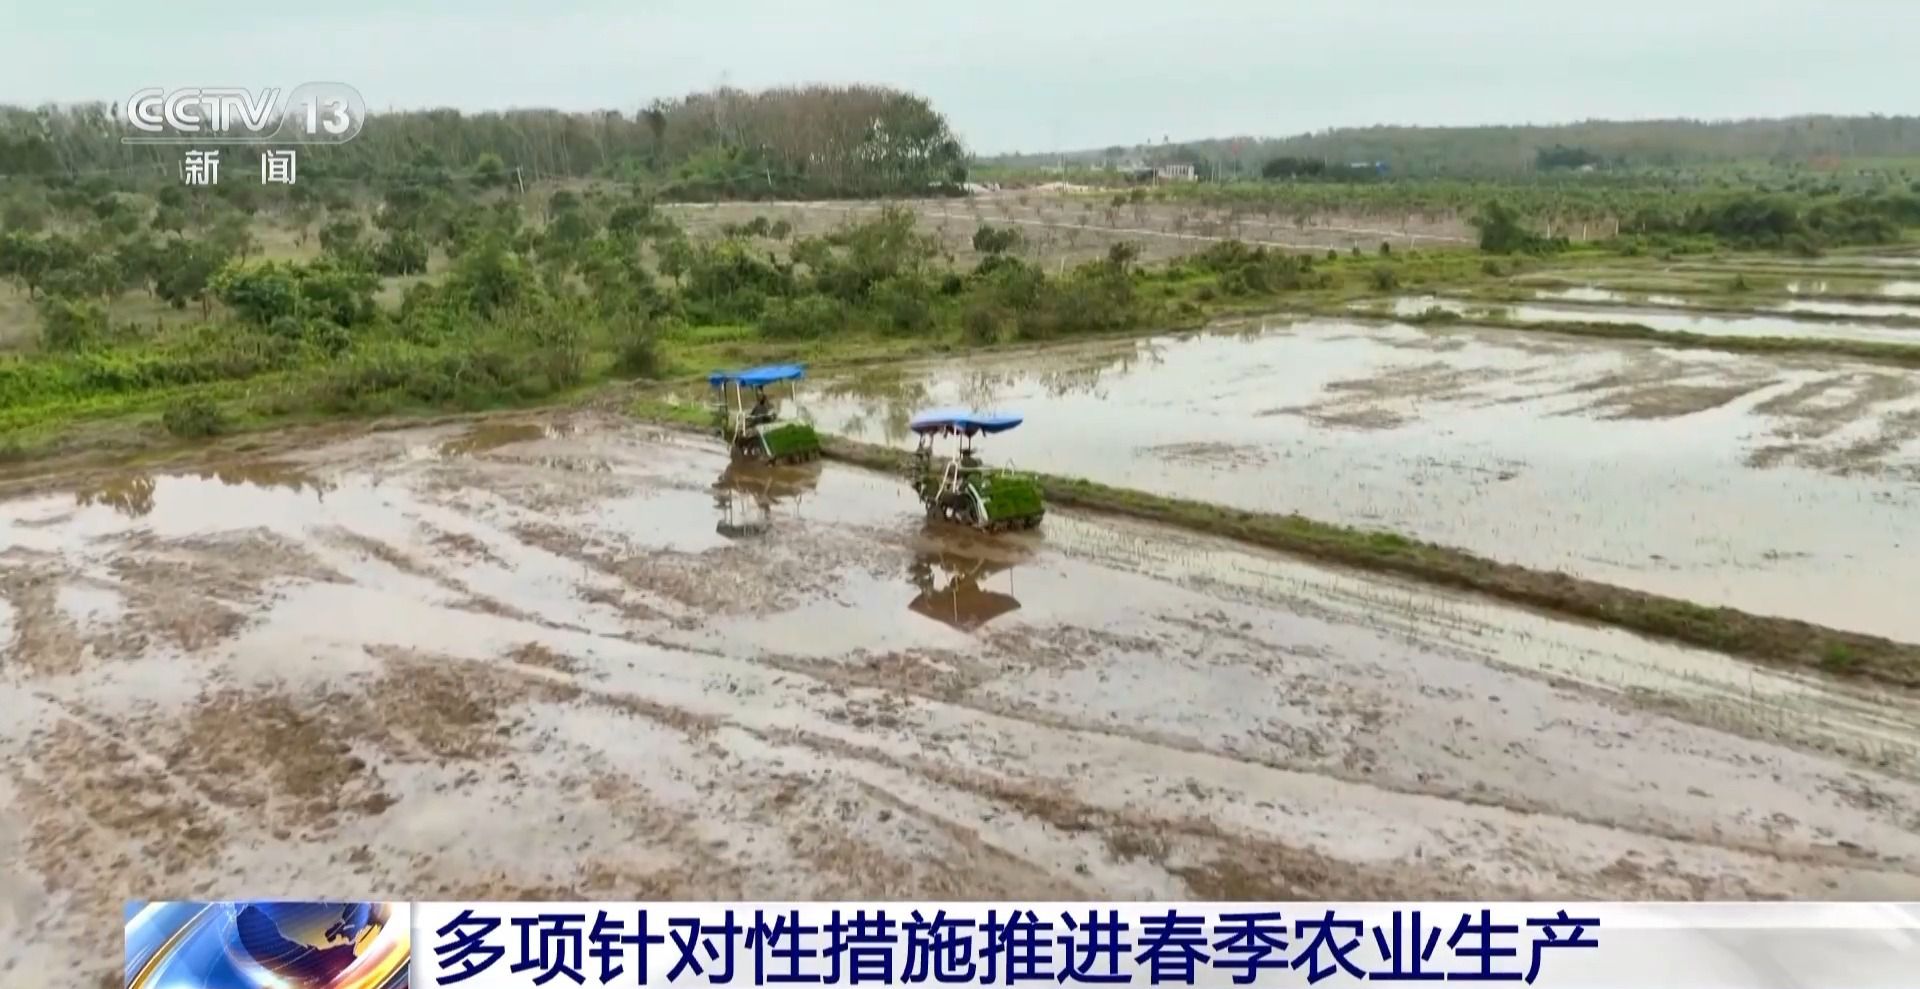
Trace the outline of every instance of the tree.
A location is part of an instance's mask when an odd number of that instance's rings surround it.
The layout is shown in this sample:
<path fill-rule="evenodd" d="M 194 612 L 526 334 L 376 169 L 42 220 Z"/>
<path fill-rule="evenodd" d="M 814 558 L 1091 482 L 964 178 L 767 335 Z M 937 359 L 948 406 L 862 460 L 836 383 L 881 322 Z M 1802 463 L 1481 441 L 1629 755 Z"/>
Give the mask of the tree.
<path fill-rule="evenodd" d="M 120 268 L 128 283 L 141 285 L 151 296 L 154 290 L 154 282 L 160 270 L 163 250 L 150 234 L 142 234 L 122 241 L 114 250 Z"/>
<path fill-rule="evenodd" d="M 557 216 L 580 209 L 581 205 L 581 200 L 577 193 L 567 189 L 560 189 L 552 193 L 547 203 L 547 217 L 550 223 Z"/>
<path fill-rule="evenodd" d="M 244 259 L 256 250 L 258 245 L 244 216 L 230 213 L 221 217 L 207 233 L 206 240 L 222 255 Z"/>
<path fill-rule="evenodd" d="M 1584 148 L 1570 147 L 1557 143 L 1550 148 L 1544 147 L 1536 149 L 1534 168 L 1541 171 L 1577 169 L 1588 166 L 1598 166 L 1605 160 L 1599 155 Z"/>
<path fill-rule="evenodd" d="M 673 236 L 667 237 L 657 243 L 656 248 L 658 254 L 660 271 L 677 282 L 691 269 L 693 250 L 685 236 L 677 233 Z"/>
<path fill-rule="evenodd" d="M 187 224 L 187 216 L 185 210 L 179 206 L 163 203 L 156 210 L 150 225 L 154 230 L 164 233 L 171 233 L 177 236 L 182 234 Z"/>
<path fill-rule="evenodd" d="M 374 268 L 379 274 L 387 276 L 401 276 L 425 273 L 429 258 L 429 249 L 424 239 L 412 231 L 400 230 L 390 233 L 374 252 L 373 257 Z"/>
<path fill-rule="evenodd" d="M 506 183 L 506 168 L 503 160 L 498 154 L 491 152 L 484 152 L 475 160 L 474 171 L 474 182 L 483 189 L 496 188 Z"/>
<path fill-rule="evenodd" d="M 608 217 L 606 227 L 609 233 L 624 239 L 633 239 L 645 234 L 653 222 L 653 211 L 651 203 L 644 201 L 632 201 L 620 205 L 614 208 Z"/>
<path fill-rule="evenodd" d="M 209 290 L 211 278 L 228 260 L 210 245 L 199 241 L 181 240 L 162 253 L 160 271 L 155 283 L 155 293 L 176 309 L 184 309 L 188 302 L 200 301 L 204 313 L 210 299 Z"/>
<path fill-rule="evenodd" d="M 1018 230 L 1012 227 L 996 228 L 989 225 L 981 225 L 972 238 L 973 249 L 977 252 L 991 256 L 1007 253 L 1018 246 L 1022 239 Z"/>
<path fill-rule="evenodd" d="M 460 304 L 483 315 L 489 315 L 522 303 L 538 292 L 537 280 L 522 258 L 507 249 L 499 235 L 491 235 L 462 254 L 447 277 L 446 286 L 450 296 Z"/>
<path fill-rule="evenodd" d="M 234 261 L 216 272 L 208 286 L 219 301 L 247 321 L 262 327 L 272 324 L 276 319 L 296 316 L 299 302 L 298 275 L 290 264 L 271 262 L 249 264 Z"/>
<path fill-rule="evenodd" d="M 1279 156 L 1271 159 L 1264 163 L 1261 170 L 1262 177 L 1268 179 L 1299 178 L 1318 178 L 1327 174 L 1327 164 L 1324 159 L 1287 156 Z"/>
<path fill-rule="evenodd" d="M 302 246 L 306 244 L 311 226 L 319 218 L 319 210 L 313 202 L 309 201 L 296 204 L 288 213 L 288 224 L 295 234 L 297 244 Z"/>
<path fill-rule="evenodd" d="M 332 219 L 319 232 L 319 241 L 323 252 L 336 257 L 349 258 L 359 256 L 362 251 L 360 239 L 365 224 L 356 216 L 346 215 Z"/>
<path fill-rule="evenodd" d="M 1479 245 L 1481 250 L 1489 253 L 1508 254 L 1523 250 L 1534 244 L 1535 238 L 1521 224 L 1517 212 L 1501 200 L 1489 200 L 1470 222 L 1478 231 L 1480 236 Z"/>
<path fill-rule="evenodd" d="M 559 213 L 546 227 L 544 245 L 554 257 L 571 257 L 577 249 L 595 234 L 595 227 L 591 219 L 582 210 L 570 209 Z"/>
<path fill-rule="evenodd" d="M 420 186 L 406 185 L 390 188 L 384 195 L 382 205 L 374 219 L 375 225 L 386 231 L 419 229 L 426 221 L 431 199 L 426 190 Z"/>
<path fill-rule="evenodd" d="M 44 204 L 39 201 L 22 197 L 8 200 L 0 210 L 0 231 L 31 233 L 37 232 L 43 229 L 46 221 L 46 210 Z"/>
<path fill-rule="evenodd" d="M 359 326 L 372 320 L 376 312 L 373 295 L 379 287 L 379 278 L 362 268 L 327 258 L 322 258 L 294 269 L 297 280 L 301 316 L 326 320 L 341 327 Z"/>
<path fill-rule="evenodd" d="M 60 234 L 52 234 L 40 237 L 17 233 L 0 235 L 0 275 L 12 279 L 27 290 L 31 300 L 40 286 L 60 273 L 80 268 L 89 256 L 89 252 L 73 239 Z"/>
<path fill-rule="evenodd" d="M 25 289 L 30 299 L 34 297 L 47 272 L 51 257 L 44 240 L 20 232 L 9 232 L 0 236 L 0 276 L 6 277 Z"/>

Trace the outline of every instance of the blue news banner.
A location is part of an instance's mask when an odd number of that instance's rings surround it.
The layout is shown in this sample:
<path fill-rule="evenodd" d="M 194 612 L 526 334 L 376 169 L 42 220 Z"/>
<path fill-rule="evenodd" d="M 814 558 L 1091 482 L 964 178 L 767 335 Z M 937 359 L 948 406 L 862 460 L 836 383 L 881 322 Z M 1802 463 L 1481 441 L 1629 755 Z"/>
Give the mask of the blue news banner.
<path fill-rule="evenodd" d="M 1580 989 L 1723 987 L 1730 989 L 1913 989 L 1920 986 L 1920 904 L 1645 904 L 871 903 L 415 903 L 411 986 L 499 989 L 541 986 L 660 985 L 1016 985 L 1336 986 L 1365 982 L 1505 982 Z"/>

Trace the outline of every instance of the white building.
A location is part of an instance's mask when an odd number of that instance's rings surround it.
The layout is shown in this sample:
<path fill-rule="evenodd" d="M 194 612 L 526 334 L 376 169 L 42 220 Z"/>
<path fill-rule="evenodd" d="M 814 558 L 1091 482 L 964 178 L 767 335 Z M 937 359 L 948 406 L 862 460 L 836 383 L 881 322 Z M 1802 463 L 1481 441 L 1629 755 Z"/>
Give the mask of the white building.
<path fill-rule="evenodd" d="M 1155 171 L 1156 178 L 1162 181 L 1197 181 L 1197 173 L 1194 164 L 1165 164 L 1158 167 Z"/>

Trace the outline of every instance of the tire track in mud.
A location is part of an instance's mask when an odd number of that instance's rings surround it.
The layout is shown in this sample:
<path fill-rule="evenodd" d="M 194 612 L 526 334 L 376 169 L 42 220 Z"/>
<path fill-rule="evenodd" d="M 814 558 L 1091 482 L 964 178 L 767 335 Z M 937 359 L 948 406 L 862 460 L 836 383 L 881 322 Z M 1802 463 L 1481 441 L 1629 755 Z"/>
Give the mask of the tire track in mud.
<path fill-rule="evenodd" d="M 755 663 L 806 677 L 835 691 L 852 705 L 888 707 L 888 699 L 902 697 L 1016 722 L 1047 732 L 1092 736 L 1281 773 L 1320 776 L 1366 790 L 1398 796 L 1421 797 L 1524 815 L 1540 815 L 1658 840 L 1767 857 L 1785 863 L 1849 868 L 1890 865 L 1837 844 L 1826 850 L 1793 851 L 1748 840 L 1714 839 L 1657 822 L 1590 816 L 1547 804 L 1452 787 L 1397 785 L 1324 765 L 1262 758 L 1247 753 L 1219 751 L 1196 740 L 1159 732 L 1138 731 L 1050 713 L 1035 705 L 1007 703 L 967 696 L 991 676 L 966 686 L 936 692 L 902 685 L 882 675 L 843 671 L 838 664 L 761 655 Z M 905 762 L 871 748 L 857 748 L 824 736 L 799 733 L 791 736 L 820 751 L 858 758 L 949 786 L 960 786 L 984 797 L 1005 797 L 1005 786 L 990 786 L 926 762 Z M 724 722 L 727 728 L 745 731 L 770 742 L 777 738 L 735 720 Z M 683 711 L 668 713 L 654 704 L 647 716 L 676 722 L 689 716 Z M 897 727 L 911 719 L 891 715 L 877 722 L 883 727 Z M 858 700 L 847 695 L 849 690 L 872 691 L 876 699 Z M 1898 868 L 1920 877 L 1920 862 Z M 1130 825 L 1145 828 L 1149 819 L 1133 818 Z M 859 724 L 863 716 L 855 712 L 843 719 Z M 612 702 L 633 711 L 630 700 Z M 688 647 L 661 642 L 663 646 L 683 651 Z M 1494 899 L 1515 892 L 1501 889 Z M 1049 821 L 1058 825 L 1059 808 Z"/>
<path fill-rule="evenodd" d="M 1202 897 L 1237 889 L 1238 895 L 1269 899 L 1445 898 L 1466 895 L 1491 899 L 1522 898 L 1525 889 L 1538 893 L 1548 881 L 1555 895 L 1584 897 L 1617 893 L 1636 868 L 1655 871 L 1655 863 L 1637 867 L 1625 856 L 1587 874 L 1555 866 L 1556 849 L 1539 848 L 1519 860 L 1536 875 L 1526 886 L 1483 880 L 1469 874 L 1474 870 L 1441 863 L 1489 859 L 1468 847 L 1455 845 L 1443 855 L 1416 855 L 1420 865 L 1404 862 L 1369 865 L 1258 836 L 1228 831 L 1206 816 L 1172 816 L 1115 810 L 1073 797 L 1064 780 L 1015 782 L 981 771 L 968 772 L 927 760 L 901 757 L 878 748 L 804 730 L 767 730 L 734 723 L 728 726 L 775 746 L 796 745 L 824 754 L 893 771 L 899 781 L 963 792 L 1007 807 L 1062 832 L 1095 834 L 1116 856 L 1143 857 L 1189 883 L 1187 894 Z M 1714 877 L 1670 871 L 1677 863 L 1668 862 L 1664 883 L 1643 876 L 1633 879 L 1637 895 L 1712 897 L 1749 896 L 1759 892 L 1742 877 Z M 1182 842 L 1199 843 L 1214 852 L 1202 862 L 1166 861 L 1166 849 Z M 1266 871 L 1247 865 L 1251 862 L 1288 863 L 1292 869 Z M 1756 850 L 1750 853 L 1792 865 L 1794 858 Z M 1241 761 L 1205 751 L 1190 754 L 1229 763 Z M 1173 791 L 1196 787 L 1168 780 Z M 1716 851 L 1743 851 L 1709 845 Z"/>

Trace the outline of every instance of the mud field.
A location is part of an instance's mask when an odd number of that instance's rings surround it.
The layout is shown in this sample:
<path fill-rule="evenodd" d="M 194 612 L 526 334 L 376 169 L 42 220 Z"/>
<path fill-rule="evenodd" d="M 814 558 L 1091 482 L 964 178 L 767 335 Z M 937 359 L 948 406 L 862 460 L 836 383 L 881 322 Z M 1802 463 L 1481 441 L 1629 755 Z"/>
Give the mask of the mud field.
<path fill-rule="evenodd" d="M 1838 302 L 1782 302 L 1772 307 L 1773 312 L 1744 315 L 1686 312 L 1687 301 L 1674 296 L 1654 295 L 1647 298 L 1648 306 L 1675 306 L 1674 310 L 1613 304 L 1615 300 L 1570 299 L 1563 295 L 1555 304 L 1484 302 L 1427 295 L 1400 297 L 1387 302 L 1354 303 L 1355 309 L 1382 308 L 1395 316 L 1414 316 L 1436 308 L 1468 317 L 1491 315 L 1519 321 L 1548 323 L 1567 322 L 1638 324 L 1660 332 L 1681 332 L 1712 336 L 1817 338 L 1920 345 L 1920 326 L 1874 323 L 1874 319 L 1920 319 L 1920 309 L 1890 304 L 1855 304 L 1851 311 Z M 1795 319 L 1795 311 L 1859 317 L 1861 321 Z"/>
<path fill-rule="evenodd" d="M 0 709 L 0 982 L 21 989 L 115 979 L 100 933 L 116 929 L 125 897 L 340 896 L 444 898 L 927 898 L 1920 897 L 1920 710 L 1908 699 L 1759 671 L 1722 658 L 1391 581 L 1339 573 L 1149 527 L 1053 513 L 1039 532 L 993 541 L 926 527 L 895 479 L 832 467 L 772 476 L 727 471 L 719 451 L 603 419 L 571 418 L 392 433 L 161 475 L 110 472 L 0 502 Z"/>
<path fill-rule="evenodd" d="M 1498 559 L 1705 602 L 1920 642 L 1911 590 L 1920 580 L 1920 377 L 1898 368 L 1815 358 L 1762 357 L 1466 327 L 1433 329 L 1315 320 L 971 359 L 827 382 L 802 399 L 823 429 L 867 440 L 912 445 L 904 423 L 915 408 L 950 404 L 1018 409 L 1029 424 L 984 446 L 991 459 L 1163 494 L 1399 532 Z"/>
<path fill-rule="evenodd" d="M 1821 315 L 1920 319 L 1919 283 L 1897 281 L 1878 283 L 1850 283 L 1822 280 L 1787 280 L 1781 287 L 1788 297 L 1784 299 L 1765 297 L 1737 298 L 1632 292 L 1609 288 L 1593 282 L 1578 287 L 1538 290 L 1533 297 L 1543 302 L 1566 302 L 1603 305 L 1636 305 L 1673 308 L 1733 306 L 1783 314 L 1807 313 Z M 1858 298 L 1829 298 L 1830 294 L 1881 296 L 1889 301 L 1869 301 Z M 1806 336 L 1818 330 L 1798 324 L 1791 335 Z"/>

